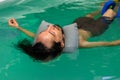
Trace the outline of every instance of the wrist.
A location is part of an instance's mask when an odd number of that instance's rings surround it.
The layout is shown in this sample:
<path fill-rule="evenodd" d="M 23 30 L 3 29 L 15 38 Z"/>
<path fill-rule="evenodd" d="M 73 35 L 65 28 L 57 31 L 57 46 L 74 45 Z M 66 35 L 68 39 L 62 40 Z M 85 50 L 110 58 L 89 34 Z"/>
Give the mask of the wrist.
<path fill-rule="evenodd" d="M 17 29 L 20 30 L 22 28 L 18 26 Z"/>

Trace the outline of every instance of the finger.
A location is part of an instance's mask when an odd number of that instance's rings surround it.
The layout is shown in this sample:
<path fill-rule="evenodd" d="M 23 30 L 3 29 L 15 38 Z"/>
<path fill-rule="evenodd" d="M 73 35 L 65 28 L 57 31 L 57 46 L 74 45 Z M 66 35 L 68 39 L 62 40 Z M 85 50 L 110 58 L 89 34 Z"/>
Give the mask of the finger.
<path fill-rule="evenodd" d="M 15 22 L 12 20 L 9 21 L 13 24 Z"/>
<path fill-rule="evenodd" d="M 16 21 L 15 18 L 10 19 L 15 22 Z"/>
<path fill-rule="evenodd" d="M 12 26 L 13 24 L 13 22 L 11 22 L 11 18 L 8 22 L 8 25 Z"/>
<path fill-rule="evenodd" d="M 8 22 L 9 26 L 11 23 L 10 19 Z"/>

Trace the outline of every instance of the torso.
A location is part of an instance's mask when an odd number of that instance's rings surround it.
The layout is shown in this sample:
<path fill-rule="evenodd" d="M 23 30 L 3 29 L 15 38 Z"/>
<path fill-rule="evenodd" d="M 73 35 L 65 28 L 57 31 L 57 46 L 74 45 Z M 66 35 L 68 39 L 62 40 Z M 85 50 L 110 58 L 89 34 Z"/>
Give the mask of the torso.
<path fill-rule="evenodd" d="M 79 35 L 79 39 L 81 39 L 81 38 L 85 40 L 86 40 L 92 36 L 90 32 L 88 31 L 86 31 L 82 29 L 78 29 Z"/>
<path fill-rule="evenodd" d="M 90 32 L 92 34 L 92 37 L 97 36 L 101 34 L 108 28 L 108 24 L 105 23 L 103 20 L 103 18 L 101 17 L 95 20 L 93 18 L 88 18 L 88 17 L 80 17 L 76 19 L 74 22 L 77 23 L 78 26 L 78 29 L 80 29 L 80 30 L 84 30 L 84 31 L 80 31 L 80 33 L 86 33 L 87 32 L 88 33 Z M 84 35 L 84 37 L 86 37 L 86 34 L 82 34 L 82 35 Z M 86 32 L 83 32 L 86 31 Z M 81 34 L 80 35 L 81 35 Z"/>

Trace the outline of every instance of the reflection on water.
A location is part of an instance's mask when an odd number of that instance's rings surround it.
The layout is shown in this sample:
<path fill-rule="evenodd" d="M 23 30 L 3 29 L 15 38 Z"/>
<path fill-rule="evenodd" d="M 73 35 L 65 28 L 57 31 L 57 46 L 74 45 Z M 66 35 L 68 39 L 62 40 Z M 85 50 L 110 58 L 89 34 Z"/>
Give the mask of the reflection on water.
<path fill-rule="evenodd" d="M 0 2 L 6 1 L 4 0 L 0 0 Z"/>
<path fill-rule="evenodd" d="M 120 80 L 120 78 L 118 78 L 115 76 L 97 76 L 93 79 L 96 80 Z"/>

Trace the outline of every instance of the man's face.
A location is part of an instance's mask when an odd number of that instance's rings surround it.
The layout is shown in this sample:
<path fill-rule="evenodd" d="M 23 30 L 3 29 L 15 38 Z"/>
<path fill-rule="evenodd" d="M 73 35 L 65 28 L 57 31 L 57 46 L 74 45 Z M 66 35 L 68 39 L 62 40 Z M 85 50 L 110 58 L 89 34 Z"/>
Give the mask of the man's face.
<path fill-rule="evenodd" d="M 47 48 L 51 48 L 54 41 L 55 42 L 60 42 L 61 43 L 61 47 L 64 47 L 64 40 L 63 42 L 64 34 L 62 32 L 61 28 L 55 25 L 49 25 L 47 29 L 40 33 L 39 34 L 36 40 L 36 43 L 39 42 L 43 43 Z"/>

